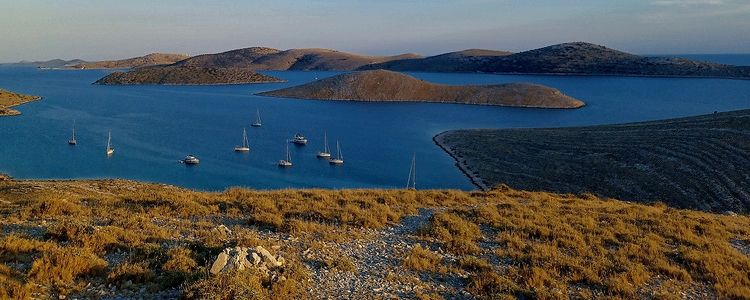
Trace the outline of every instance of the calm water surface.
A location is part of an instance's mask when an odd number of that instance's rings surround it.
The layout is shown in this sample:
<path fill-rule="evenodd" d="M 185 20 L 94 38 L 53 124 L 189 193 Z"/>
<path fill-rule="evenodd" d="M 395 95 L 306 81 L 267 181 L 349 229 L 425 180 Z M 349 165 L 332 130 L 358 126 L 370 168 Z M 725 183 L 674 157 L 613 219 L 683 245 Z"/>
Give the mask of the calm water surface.
<path fill-rule="evenodd" d="M 0 87 L 24 93 L 44 96 L 43 100 L 20 106 L 22 116 L 0 118 L 0 171 L 18 178 L 66 179 L 77 178 L 123 178 L 166 183 L 207 190 L 220 190 L 234 185 L 264 189 L 294 187 L 357 188 L 402 188 L 406 183 L 412 152 L 417 154 L 418 188 L 443 188 L 474 189 L 470 183 L 454 165 L 454 161 L 431 142 L 434 135 L 446 130 L 463 128 L 550 127 L 616 123 L 650 120 L 750 108 L 750 81 L 732 80 L 613 77 L 510 76 L 506 75 L 411 73 L 425 80 L 449 84 L 485 84 L 523 81 L 548 85 L 587 102 L 587 107 L 576 110 L 549 110 L 442 104 L 336 102 L 270 98 L 252 95 L 258 92 L 294 85 L 337 74 L 333 72 L 271 72 L 267 74 L 286 79 L 287 83 L 219 86 L 100 86 L 90 84 L 108 71 L 61 71 L 0 67 Z M 346 164 L 336 168 L 316 158 L 316 152 L 322 148 L 324 130 L 333 149 L 338 139 L 341 143 Z M 280 170 L 275 163 L 285 155 L 285 141 L 297 132 L 303 132 L 311 141 L 304 147 L 290 146 L 294 167 Z M 245 154 L 232 152 L 232 148 L 241 142 L 243 128 L 247 128 L 252 150 Z M 187 154 L 196 154 L 201 160 L 200 166 L 188 167 L 177 162 Z M 109 129 L 116 149 L 114 156 L 108 158 L 104 153 Z M 77 125 L 78 147 L 67 146 L 73 120 Z M 263 128 L 251 128 L 257 108 L 262 112 Z"/>

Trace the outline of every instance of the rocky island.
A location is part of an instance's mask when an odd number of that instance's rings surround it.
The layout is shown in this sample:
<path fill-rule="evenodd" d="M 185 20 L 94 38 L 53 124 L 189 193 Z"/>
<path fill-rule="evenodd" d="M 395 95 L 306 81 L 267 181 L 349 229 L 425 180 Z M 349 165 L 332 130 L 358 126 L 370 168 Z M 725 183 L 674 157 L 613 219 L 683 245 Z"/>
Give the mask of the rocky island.
<path fill-rule="evenodd" d="M 22 114 L 20 112 L 10 108 L 12 107 L 24 104 L 33 101 L 41 99 L 41 97 L 37 96 L 26 95 L 13 92 L 2 89 L 0 89 L 0 116 L 13 116 Z"/>
<path fill-rule="evenodd" d="M 119 60 L 112 60 L 92 62 L 84 62 L 72 65 L 68 65 L 67 68 L 74 69 L 126 69 L 144 67 L 149 66 L 170 64 L 189 58 L 189 56 L 185 54 L 154 53 L 143 56 Z"/>
<path fill-rule="evenodd" d="M 729 65 L 667 57 L 646 57 L 632 54 L 585 42 L 573 42 L 560 44 L 513 54 L 501 52 L 490 55 L 486 52 L 475 53 L 471 51 L 454 53 L 418 59 L 403 60 L 372 64 L 360 67 L 360 69 L 385 69 L 401 71 L 455 72 L 475 72 L 521 74 L 595 75 L 648 76 L 728 78 L 739 79 L 750 79 L 750 67 Z"/>
<path fill-rule="evenodd" d="M 481 188 L 486 189 L 502 184 L 521 189 L 574 193 L 590 192 L 602 197 L 611 197 L 624 200 L 650 202 L 660 201 L 672 206 L 719 212 L 730 211 L 744 213 L 750 212 L 750 180 L 746 171 L 750 166 L 747 155 L 750 151 L 750 109 L 685 118 L 639 123 L 569 128 L 535 129 L 484 129 L 447 131 L 436 136 L 434 141 L 455 158 L 460 168 Z"/>
<path fill-rule="evenodd" d="M 298 86 L 262 93 L 258 95 L 291 98 L 327 100 L 433 102 L 448 103 L 491 105 L 525 107 L 550 108 L 578 108 L 584 106 L 584 102 L 568 96 L 555 89 L 536 84 L 518 83 L 491 85 L 454 86 L 431 83 L 397 72 L 380 70 L 354 72 L 331 77 Z"/>
<path fill-rule="evenodd" d="M 261 83 L 283 82 L 283 80 L 270 76 L 257 73 L 247 68 L 215 68 L 184 66 L 171 66 L 158 66 L 137 68 L 126 72 L 114 72 L 96 81 L 95 84 L 108 85 L 127 85 L 150 84 L 177 85 L 207 85 Z"/>

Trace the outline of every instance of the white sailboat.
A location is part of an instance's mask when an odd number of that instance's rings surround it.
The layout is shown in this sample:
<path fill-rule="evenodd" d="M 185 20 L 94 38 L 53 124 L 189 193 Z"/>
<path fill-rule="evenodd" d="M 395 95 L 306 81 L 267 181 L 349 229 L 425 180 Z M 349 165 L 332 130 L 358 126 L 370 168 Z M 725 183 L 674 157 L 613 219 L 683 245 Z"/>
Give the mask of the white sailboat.
<path fill-rule="evenodd" d="M 247 135 L 246 130 L 247 129 L 243 128 L 243 141 L 242 146 L 238 146 L 240 145 L 234 147 L 234 151 L 239 152 L 246 152 L 250 151 L 249 143 Z"/>
<path fill-rule="evenodd" d="M 333 165 L 342 165 L 344 162 L 339 143 L 337 140 L 337 156 L 330 159 L 329 158 L 329 163 Z"/>
<path fill-rule="evenodd" d="M 293 165 L 291 160 L 291 156 L 289 150 L 288 142 L 284 144 L 286 144 L 286 159 L 280 160 L 279 159 L 278 166 L 281 167 L 290 167 Z"/>
<path fill-rule="evenodd" d="M 259 109 L 257 110 L 256 111 L 256 118 L 255 122 L 250 125 L 253 127 L 261 127 L 262 125 L 261 118 L 259 113 Z"/>
<path fill-rule="evenodd" d="M 195 155 L 189 154 L 181 161 L 181 162 L 188 165 L 196 165 L 200 163 L 200 161 Z"/>
<path fill-rule="evenodd" d="M 113 154 L 115 149 L 111 146 L 111 129 L 108 134 L 108 138 L 106 152 L 107 155 L 111 155 Z"/>
<path fill-rule="evenodd" d="M 412 160 L 410 168 L 409 175 L 407 182 L 406 189 L 411 190 L 416 190 L 416 156 L 414 153 Z"/>
<path fill-rule="evenodd" d="M 324 132 L 324 150 L 319 152 L 318 151 L 317 157 L 322 158 L 330 158 L 331 156 L 330 150 L 327 141 L 327 134 L 328 133 Z"/>
<path fill-rule="evenodd" d="M 77 143 L 75 133 L 75 122 L 74 120 L 72 131 L 72 135 L 68 142 L 69 145 L 76 145 Z"/>

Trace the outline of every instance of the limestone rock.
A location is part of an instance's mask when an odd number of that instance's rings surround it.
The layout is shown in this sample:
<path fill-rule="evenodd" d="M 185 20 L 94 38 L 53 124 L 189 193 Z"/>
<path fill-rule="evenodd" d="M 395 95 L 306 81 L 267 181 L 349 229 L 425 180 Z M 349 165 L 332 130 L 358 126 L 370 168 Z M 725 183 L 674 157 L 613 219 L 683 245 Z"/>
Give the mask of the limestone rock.
<path fill-rule="evenodd" d="M 237 246 L 232 248 L 227 248 L 217 255 L 217 257 L 212 265 L 210 270 L 211 274 L 216 275 L 222 273 L 233 271 L 242 271 L 250 269 L 255 269 L 264 274 L 269 275 L 269 270 L 281 267 L 285 264 L 285 259 L 279 255 L 275 256 L 261 246 L 253 248 L 241 247 Z"/>
<path fill-rule="evenodd" d="M 221 252 L 217 257 L 212 266 L 210 270 L 211 274 L 215 275 L 219 273 L 223 270 L 227 263 L 229 258 L 228 251 L 224 249 L 224 252 Z"/>

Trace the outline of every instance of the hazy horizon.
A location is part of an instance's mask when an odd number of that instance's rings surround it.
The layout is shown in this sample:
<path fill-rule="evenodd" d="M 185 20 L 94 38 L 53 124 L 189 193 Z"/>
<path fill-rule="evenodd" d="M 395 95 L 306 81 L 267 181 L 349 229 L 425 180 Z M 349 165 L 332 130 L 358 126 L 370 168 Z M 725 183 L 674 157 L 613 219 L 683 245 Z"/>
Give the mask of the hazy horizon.
<path fill-rule="evenodd" d="M 633 53 L 670 55 L 689 54 L 750 54 L 750 39 L 741 38 L 750 26 L 750 3 L 737 0 L 642 0 L 612 3 L 592 0 L 564 1 L 543 0 L 530 3 L 507 0 L 468 0 L 457 4 L 445 0 L 381 1 L 375 2 L 334 0 L 297 3 L 291 0 L 234 2 L 225 0 L 206 3 L 195 1 L 162 1 L 155 3 L 140 0 L 123 3 L 112 1 L 15 1 L 1 0 L 3 9 L 0 13 L 0 34 L 4 47 L 0 48 L 0 63 L 57 59 L 101 60 L 129 58 L 155 52 L 197 54 L 213 53 L 254 46 L 263 46 L 281 49 L 298 48 L 327 48 L 362 54 L 383 55 L 410 53 L 429 55 L 471 48 L 502 50 L 518 52 L 564 42 L 585 41 Z"/>

